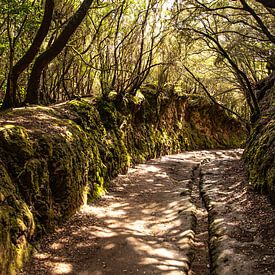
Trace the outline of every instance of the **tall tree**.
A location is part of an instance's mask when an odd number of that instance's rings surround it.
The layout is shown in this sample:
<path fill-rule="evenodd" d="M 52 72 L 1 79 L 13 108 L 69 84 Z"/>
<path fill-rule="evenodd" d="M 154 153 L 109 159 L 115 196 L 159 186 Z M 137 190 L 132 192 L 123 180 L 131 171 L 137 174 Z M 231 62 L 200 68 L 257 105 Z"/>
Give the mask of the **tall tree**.
<path fill-rule="evenodd" d="M 57 57 L 66 45 L 69 40 L 74 33 L 85 17 L 89 9 L 93 2 L 93 0 L 84 0 L 77 11 L 75 13 L 70 19 L 60 34 L 49 48 L 40 55 L 36 59 L 29 78 L 25 103 L 36 104 L 42 103 L 41 100 L 40 90 L 39 88 L 41 76 L 44 69 L 55 57 Z"/>
<path fill-rule="evenodd" d="M 234 76 L 236 82 L 245 96 L 246 100 L 251 112 L 251 122 L 255 121 L 260 114 L 257 98 L 253 87 L 257 79 L 257 69 L 260 63 L 267 62 L 274 42 L 274 36 L 272 33 L 272 15 L 262 7 L 256 4 L 252 6 L 252 1 L 248 1 L 243 0 L 231 2 L 210 0 L 211 1 L 193 0 L 187 0 L 182 3 L 176 16 L 178 20 L 175 25 L 179 32 L 186 36 L 187 32 L 193 41 L 203 41 L 204 45 L 204 52 L 209 51 L 209 56 L 213 55 L 217 56 L 216 61 L 212 57 L 217 66 L 227 68 L 229 74 Z M 254 57 L 257 62 L 254 63 L 255 67 L 251 66 Z"/>
<path fill-rule="evenodd" d="M 14 107 L 17 105 L 17 98 L 16 100 L 17 92 L 17 82 L 20 75 L 32 62 L 39 51 L 42 43 L 47 35 L 50 27 L 53 13 L 54 9 L 54 0 L 45 0 L 44 15 L 40 26 L 38 30 L 30 47 L 22 57 L 14 66 L 11 61 L 9 74 L 8 75 L 7 86 L 5 95 L 3 103 L 1 107 L 4 109 Z"/>

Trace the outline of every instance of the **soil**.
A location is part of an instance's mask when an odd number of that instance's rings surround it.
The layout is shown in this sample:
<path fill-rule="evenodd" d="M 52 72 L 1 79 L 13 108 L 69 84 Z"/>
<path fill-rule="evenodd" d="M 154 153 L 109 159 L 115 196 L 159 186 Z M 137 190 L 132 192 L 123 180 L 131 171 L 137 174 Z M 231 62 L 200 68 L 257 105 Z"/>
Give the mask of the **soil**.
<path fill-rule="evenodd" d="M 37 246 L 34 255 L 19 274 L 77 274 L 81 275 L 126 274 L 195 274 L 199 275 L 210 274 L 275 274 L 275 212 L 265 195 L 254 193 L 246 179 L 240 158 L 242 150 L 212 150 L 187 152 L 149 161 L 130 169 L 126 175 L 121 175 L 112 182 L 108 194 L 89 205 L 85 205 L 77 214 L 53 234 L 45 237 Z"/>

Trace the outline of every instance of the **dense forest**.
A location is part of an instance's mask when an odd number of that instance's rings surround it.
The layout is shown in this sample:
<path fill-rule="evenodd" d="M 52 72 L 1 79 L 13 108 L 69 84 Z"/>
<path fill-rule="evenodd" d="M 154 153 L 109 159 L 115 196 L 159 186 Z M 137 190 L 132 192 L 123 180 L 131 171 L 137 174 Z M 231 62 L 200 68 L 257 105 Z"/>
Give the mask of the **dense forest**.
<path fill-rule="evenodd" d="M 275 183 L 275 2 L 266 0 L 54 0 L 1 0 L 0 11 L 0 274 L 122 274 L 125 270 L 131 274 L 165 274 L 163 270 L 173 270 L 179 274 L 275 274 L 274 222 Z M 52 232 L 69 220 L 68 226 L 58 231 L 64 241 L 53 243 L 51 237 L 40 246 L 49 252 L 40 255 L 24 271 L 20 270 L 44 235 Z M 109 191 L 113 194 L 103 201 L 103 208 L 96 200 Z M 156 252 L 165 250 L 149 264 L 144 263 Z M 103 264 L 97 270 L 100 259 L 101 252 Z M 61 257 L 53 256 L 60 249 Z M 116 257 L 117 253 L 125 253 L 120 258 Z M 62 269 L 55 270 L 59 263 Z"/>
<path fill-rule="evenodd" d="M 270 1 L 157 1 L 150 0 L 146 1 L 62 1 L 8 1 L 3 0 L 0 9 L 1 16 L 0 27 L 1 36 L 0 47 L 1 62 L 0 85 L 0 97 L 3 109 L 30 104 L 49 104 L 84 96 L 112 98 L 122 101 L 137 93 L 142 85 L 152 85 L 159 91 L 173 89 L 180 94 L 190 94 L 199 93 L 206 96 L 209 100 L 226 108 L 245 123 L 258 117 L 260 113 L 259 105 L 253 88 L 258 81 L 266 77 L 274 67 L 274 9 Z"/>

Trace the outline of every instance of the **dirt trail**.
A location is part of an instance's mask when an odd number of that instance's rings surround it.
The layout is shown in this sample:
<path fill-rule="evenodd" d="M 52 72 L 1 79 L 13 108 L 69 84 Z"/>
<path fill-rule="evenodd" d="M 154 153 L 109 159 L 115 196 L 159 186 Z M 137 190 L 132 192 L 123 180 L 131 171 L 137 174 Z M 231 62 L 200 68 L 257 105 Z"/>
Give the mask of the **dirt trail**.
<path fill-rule="evenodd" d="M 126 274 L 241 274 L 275 274 L 275 247 L 274 238 L 275 212 L 263 196 L 253 194 L 247 187 L 239 159 L 241 153 L 240 149 L 227 151 L 197 151 L 164 157 L 137 166 L 113 181 L 110 192 L 105 196 L 91 205 L 85 207 L 66 224 L 54 234 L 44 239 L 32 259 L 20 274 L 77 274 L 81 275 Z"/>

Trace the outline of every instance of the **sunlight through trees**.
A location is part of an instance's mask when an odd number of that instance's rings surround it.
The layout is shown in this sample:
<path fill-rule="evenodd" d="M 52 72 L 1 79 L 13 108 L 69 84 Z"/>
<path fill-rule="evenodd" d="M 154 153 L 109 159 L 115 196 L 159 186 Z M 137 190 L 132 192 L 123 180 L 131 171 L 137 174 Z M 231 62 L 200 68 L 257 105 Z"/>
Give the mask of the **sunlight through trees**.
<path fill-rule="evenodd" d="M 38 1 L 3 0 L 0 9 L 0 62 L 3 69 L 0 73 L 0 98 L 3 108 L 15 107 L 27 104 L 48 104 L 84 96 L 111 98 L 119 102 L 127 101 L 129 96 L 134 96 L 144 86 L 150 87 L 159 92 L 175 90 L 182 95 L 200 94 L 209 100 L 222 106 L 244 121 L 257 118 L 260 112 L 256 96 L 253 89 L 256 83 L 268 75 L 274 68 L 274 9 L 265 1 L 240 0 L 236 1 L 198 0 L 151 0 L 141 1 L 129 0 L 95 1 L 90 0 L 73 2 L 65 0 L 56 2 L 52 0 Z"/>

